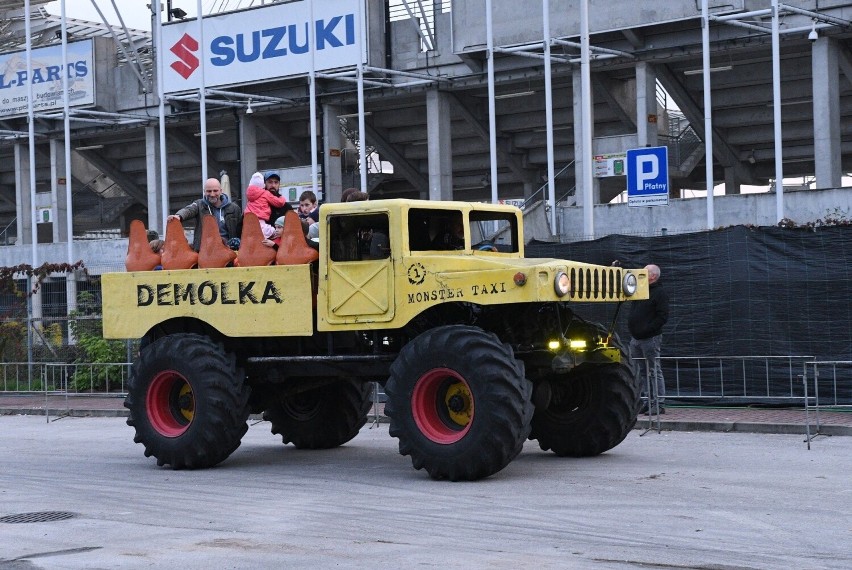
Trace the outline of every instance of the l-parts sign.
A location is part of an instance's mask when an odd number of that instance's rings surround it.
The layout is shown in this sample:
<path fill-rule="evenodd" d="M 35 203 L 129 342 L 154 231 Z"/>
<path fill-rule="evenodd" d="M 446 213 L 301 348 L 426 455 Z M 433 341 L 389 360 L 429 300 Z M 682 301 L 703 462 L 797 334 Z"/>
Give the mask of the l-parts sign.
<path fill-rule="evenodd" d="M 627 184 L 628 206 L 649 206 L 668 205 L 669 183 L 667 153 L 667 146 L 627 150 L 626 158 L 627 166 Z"/>

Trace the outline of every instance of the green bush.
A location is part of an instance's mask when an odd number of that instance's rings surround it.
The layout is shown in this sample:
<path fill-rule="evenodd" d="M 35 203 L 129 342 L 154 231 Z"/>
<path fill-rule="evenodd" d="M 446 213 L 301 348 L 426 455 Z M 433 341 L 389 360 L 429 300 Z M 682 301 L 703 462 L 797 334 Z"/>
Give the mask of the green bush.
<path fill-rule="evenodd" d="M 6 321 L 0 322 L 0 361 L 5 362 L 27 362 L 27 357 L 26 349 L 27 345 L 27 332 L 26 325 L 19 321 L 11 321 Z"/>
<path fill-rule="evenodd" d="M 113 364 L 127 361 L 125 341 L 104 339 L 102 333 L 102 323 L 101 319 L 85 318 L 96 313 L 99 309 L 87 293 L 82 293 L 78 301 L 79 310 L 71 312 L 69 323 L 71 334 L 75 337 L 77 345 L 77 354 L 74 360 L 76 364 L 93 364 L 93 366 L 79 366 L 72 375 L 71 386 L 78 391 L 101 391 L 107 389 L 121 389 L 122 366 Z"/>

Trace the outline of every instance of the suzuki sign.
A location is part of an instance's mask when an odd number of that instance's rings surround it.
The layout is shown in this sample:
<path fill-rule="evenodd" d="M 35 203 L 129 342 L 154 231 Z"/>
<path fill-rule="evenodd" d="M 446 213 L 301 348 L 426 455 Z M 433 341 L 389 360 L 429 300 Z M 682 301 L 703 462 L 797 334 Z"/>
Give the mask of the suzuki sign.
<path fill-rule="evenodd" d="M 199 33 L 198 20 L 183 21 L 162 26 L 162 40 L 165 57 L 164 76 L 164 92 L 173 93 L 202 88 L 202 69 L 205 87 L 211 87 L 250 83 L 306 74 L 312 70 L 321 71 L 354 66 L 366 62 L 365 8 L 363 0 L 304 0 L 221 15 L 202 18 L 203 34 Z"/>

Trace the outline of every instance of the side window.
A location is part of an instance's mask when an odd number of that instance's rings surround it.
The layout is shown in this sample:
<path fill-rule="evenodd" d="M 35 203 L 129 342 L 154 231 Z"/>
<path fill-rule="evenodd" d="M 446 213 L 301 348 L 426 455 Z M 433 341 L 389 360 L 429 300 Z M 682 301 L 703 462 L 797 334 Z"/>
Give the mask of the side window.
<path fill-rule="evenodd" d="M 471 211 L 470 216 L 471 243 L 473 251 L 497 251 L 507 253 L 515 253 L 519 251 L 518 221 L 516 215 L 512 213 L 483 211 Z"/>
<path fill-rule="evenodd" d="M 464 248 L 465 229 L 463 212 L 459 211 L 414 208 L 409 211 L 409 247 L 413 251 L 456 250 Z"/>
<path fill-rule="evenodd" d="M 334 262 L 384 259 L 389 258 L 391 249 L 388 216 L 385 212 L 366 214 L 333 216 L 329 218 L 330 258 Z"/>

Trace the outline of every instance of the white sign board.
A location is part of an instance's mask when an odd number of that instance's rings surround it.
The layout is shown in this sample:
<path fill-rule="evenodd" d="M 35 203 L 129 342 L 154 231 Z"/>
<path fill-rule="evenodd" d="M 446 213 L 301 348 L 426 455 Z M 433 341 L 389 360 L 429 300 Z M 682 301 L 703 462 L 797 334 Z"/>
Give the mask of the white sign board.
<path fill-rule="evenodd" d="M 303 0 L 202 18 L 203 35 L 197 19 L 163 25 L 164 91 L 170 93 L 228 85 L 246 84 L 305 74 L 312 70 L 323 71 L 366 63 L 365 9 L 363 0 Z"/>
<path fill-rule="evenodd" d="M 593 175 L 597 178 L 617 176 L 625 176 L 625 166 L 624 166 L 626 154 L 622 153 L 607 154 L 595 155 L 593 165 Z"/>
<path fill-rule="evenodd" d="M 669 183 L 667 160 L 667 147 L 663 146 L 628 150 L 626 158 L 627 164 L 627 184 L 628 206 L 651 206 L 668 205 Z"/>
<path fill-rule="evenodd" d="M 37 223 L 48 223 L 52 222 L 52 210 L 49 208 L 39 208 L 37 211 L 38 215 L 37 216 Z"/>
<path fill-rule="evenodd" d="M 69 90 L 69 105 L 74 106 L 95 105 L 95 67 L 92 39 L 67 44 L 67 65 L 63 64 L 61 46 L 57 45 L 31 50 L 32 82 L 28 77 L 28 71 L 26 51 L 0 54 L 0 118 L 5 118 L 26 115 L 28 111 L 28 84 L 32 84 L 35 111 L 40 112 L 63 108 L 63 74 L 67 74 Z"/>
<path fill-rule="evenodd" d="M 526 200 L 522 199 L 500 199 L 497 203 L 513 206 L 523 210 L 526 204 Z"/>
<path fill-rule="evenodd" d="M 284 196 L 288 202 L 295 203 L 299 203 L 299 197 L 303 191 L 308 190 L 313 191 L 312 172 L 310 165 L 305 167 L 296 167 L 277 169 L 280 179 L 280 195 Z M 318 202 L 323 200 L 321 171 L 318 171 L 317 190 L 317 198 Z"/>

